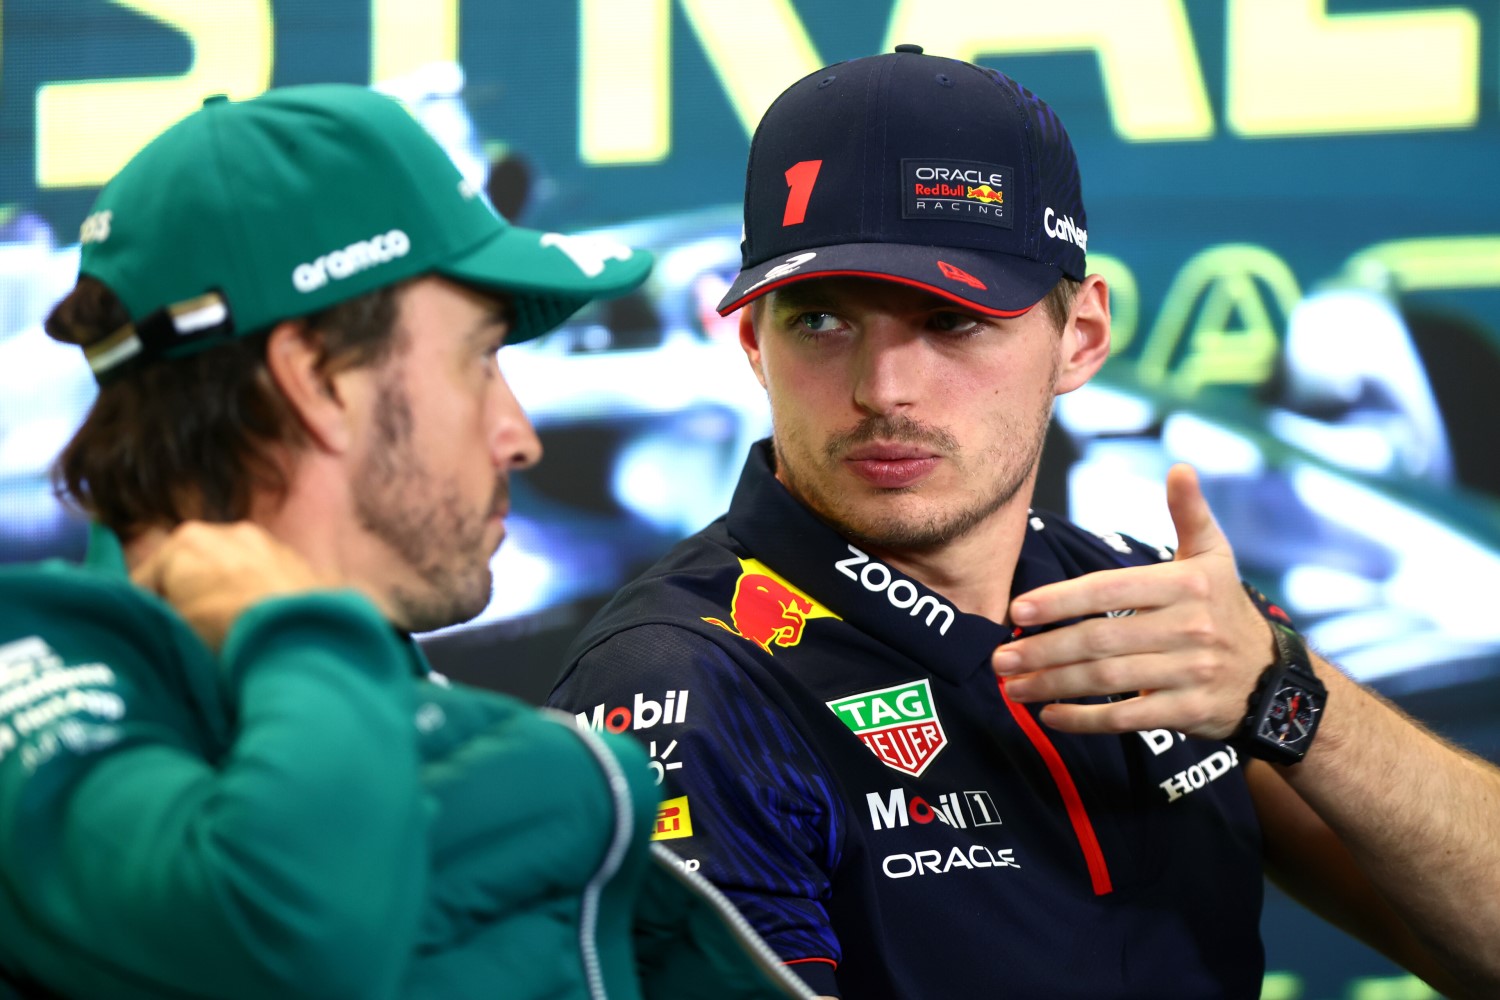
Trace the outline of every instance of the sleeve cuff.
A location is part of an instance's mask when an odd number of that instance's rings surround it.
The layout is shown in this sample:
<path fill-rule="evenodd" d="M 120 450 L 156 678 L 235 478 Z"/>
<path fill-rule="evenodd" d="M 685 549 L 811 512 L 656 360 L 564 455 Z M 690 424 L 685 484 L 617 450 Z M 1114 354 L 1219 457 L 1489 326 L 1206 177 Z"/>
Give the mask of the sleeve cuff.
<path fill-rule="evenodd" d="M 797 975 L 818 996 L 838 997 L 842 995 L 836 980 L 836 964 L 830 959 L 817 957 L 803 959 L 785 960 L 784 964 L 788 970 Z"/>

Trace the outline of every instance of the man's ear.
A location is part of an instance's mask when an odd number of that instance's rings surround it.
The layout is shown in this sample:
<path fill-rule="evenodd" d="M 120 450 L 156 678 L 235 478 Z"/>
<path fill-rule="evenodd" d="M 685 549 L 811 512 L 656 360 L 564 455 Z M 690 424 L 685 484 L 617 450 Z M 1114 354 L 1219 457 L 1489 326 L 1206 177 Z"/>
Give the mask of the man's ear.
<path fill-rule="evenodd" d="M 1107 283 L 1100 275 L 1092 274 L 1084 279 L 1074 299 L 1060 342 L 1061 361 L 1055 392 L 1059 395 L 1080 388 L 1100 369 L 1109 356 L 1111 345 L 1110 312 Z"/>
<path fill-rule="evenodd" d="M 280 323 L 269 334 L 266 351 L 267 366 L 272 380 L 315 447 L 325 451 L 343 452 L 349 447 L 351 436 L 349 405 L 338 378 L 322 369 L 323 356 L 320 344 L 305 323 L 293 320 Z"/>
<path fill-rule="evenodd" d="M 749 361 L 750 365 L 762 387 L 766 385 L 757 333 L 755 326 L 755 313 L 759 311 L 753 302 L 741 308 L 739 316 L 739 339 Z"/>

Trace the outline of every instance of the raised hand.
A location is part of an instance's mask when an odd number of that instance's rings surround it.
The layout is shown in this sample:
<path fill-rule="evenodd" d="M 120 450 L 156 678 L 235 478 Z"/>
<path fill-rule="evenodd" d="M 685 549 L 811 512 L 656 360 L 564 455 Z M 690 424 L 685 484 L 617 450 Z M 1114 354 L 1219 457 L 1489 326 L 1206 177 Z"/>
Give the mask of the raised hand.
<path fill-rule="evenodd" d="M 260 600 L 338 586 L 338 581 L 313 569 L 303 557 L 250 521 L 222 524 L 188 521 L 175 528 L 131 574 L 135 584 L 160 595 L 179 612 L 204 642 L 217 651 L 239 614 Z"/>
<path fill-rule="evenodd" d="M 1261 672 L 1274 658 L 1271 629 L 1245 593 L 1229 543 L 1215 521 L 1191 466 L 1178 464 L 1167 473 L 1167 502 L 1179 539 L 1173 562 L 1098 572 L 1033 590 L 1014 599 L 1009 609 L 1012 623 L 1027 627 L 1112 612 L 1133 612 L 1117 617 L 1093 617 L 999 647 L 991 660 L 1012 700 L 1038 702 L 1095 695 L 1132 695 L 1121 700 L 1097 705 L 1048 704 L 1040 715 L 1049 726 L 1070 732 L 1119 732 L 1171 728 L 1195 736 L 1221 739 L 1231 734 L 1246 715 L 1248 698 Z"/>

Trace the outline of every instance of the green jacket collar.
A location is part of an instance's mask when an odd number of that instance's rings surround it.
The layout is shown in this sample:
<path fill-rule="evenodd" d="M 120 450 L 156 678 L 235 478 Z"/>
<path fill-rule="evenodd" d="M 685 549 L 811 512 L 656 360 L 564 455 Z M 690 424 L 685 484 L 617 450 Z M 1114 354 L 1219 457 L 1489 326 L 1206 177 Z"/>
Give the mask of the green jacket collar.
<path fill-rule="evenodd" d="M 121 542 L 118 537 L 112 530 L 97 522 L 91 522 L 89 526 L 84 566 L 102 574 L 124 578 L 128 578 L 129 574 Z"/>

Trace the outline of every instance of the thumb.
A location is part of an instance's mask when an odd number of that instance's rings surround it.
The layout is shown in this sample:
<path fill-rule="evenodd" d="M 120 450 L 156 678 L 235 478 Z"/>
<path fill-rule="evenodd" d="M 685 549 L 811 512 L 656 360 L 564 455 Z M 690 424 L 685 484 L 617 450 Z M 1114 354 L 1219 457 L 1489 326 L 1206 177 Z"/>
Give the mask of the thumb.
<path fill-rule="evenodd" d="M 1167 504 L 1177 535 L 1177 549 L 1175 559 L 1179 561 L 1224 547 L 1226 541 L 1202 492 L 1196 472 L 1191 465 L 1180 463 L 1169 469 L 1167 477 Z"/>

